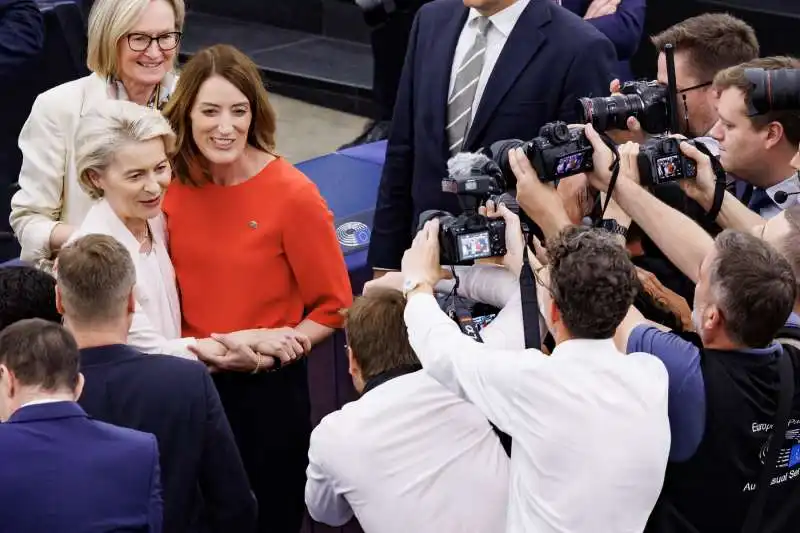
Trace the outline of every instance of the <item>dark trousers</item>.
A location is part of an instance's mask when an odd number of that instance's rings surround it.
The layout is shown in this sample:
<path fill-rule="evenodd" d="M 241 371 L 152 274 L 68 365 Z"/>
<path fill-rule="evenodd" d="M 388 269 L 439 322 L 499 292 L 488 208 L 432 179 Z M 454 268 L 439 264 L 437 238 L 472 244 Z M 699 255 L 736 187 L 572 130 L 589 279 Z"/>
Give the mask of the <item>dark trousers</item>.
<path fill-rule="evenodd" d="M 415 15 L 421 6 L 429 0 L 413 0 L 410 5 L 393 12 L 380 23 L 374 26 L 371 33 L 371 40 L 374 62 L 373 91 L 378 110 L 377 120 L 388 121 L 392 119 L 398 88 L 409 40 L 410 33 Z"/>
<path fill-rule="evenodd" d="M 301 527 L 305 509 L 304 492 L 311 429 L 309 392 L 305 362 L 301 362 L 276 372 L 256 375 L 233 373 L 220 374 L 214 378 L 224 407 L 238 445 L 252 489 L 258 501 L 259 519 L 258 533 L 298 533 Z"/>

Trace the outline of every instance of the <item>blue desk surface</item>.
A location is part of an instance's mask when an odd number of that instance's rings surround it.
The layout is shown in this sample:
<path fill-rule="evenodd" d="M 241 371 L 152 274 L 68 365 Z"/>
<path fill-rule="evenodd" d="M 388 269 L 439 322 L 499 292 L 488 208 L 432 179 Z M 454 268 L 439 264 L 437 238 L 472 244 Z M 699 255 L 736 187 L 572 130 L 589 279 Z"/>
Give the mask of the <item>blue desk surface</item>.
<path fill-rule="evenodd" d="M 355 215 L 368 213 L 369 222 L 366 224 L 371 228 L 371 214 L 374 210 L 383 165 L 386 146 L 385 141 L 361 146 L 319 157 L 297 164 L 298 168 L 316 184 L 334 215 L 337 222 Z M 343 247 L 348 270 L 352 273 L 367 268 L 367 252 L 365 248 L 350 253 Z M 358 284 L 354 282 L 354 290 Z"/>

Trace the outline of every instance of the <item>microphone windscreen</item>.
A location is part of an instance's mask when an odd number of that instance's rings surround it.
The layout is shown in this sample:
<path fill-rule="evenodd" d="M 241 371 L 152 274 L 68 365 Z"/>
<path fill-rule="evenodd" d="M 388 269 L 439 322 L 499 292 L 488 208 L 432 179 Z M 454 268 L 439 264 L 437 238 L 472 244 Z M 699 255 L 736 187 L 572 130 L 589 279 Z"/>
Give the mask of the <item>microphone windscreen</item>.
<path fill-rule="evenodd" d="M 468 178 L 472 175 L 472 169 L 482 167 L 488 163 L 491 163 L 491 159 L 485 155 L 480 153 L 474 153 L 465 152 L 456 154 L 447 161 L 448 175 L 451 179 Z"/>

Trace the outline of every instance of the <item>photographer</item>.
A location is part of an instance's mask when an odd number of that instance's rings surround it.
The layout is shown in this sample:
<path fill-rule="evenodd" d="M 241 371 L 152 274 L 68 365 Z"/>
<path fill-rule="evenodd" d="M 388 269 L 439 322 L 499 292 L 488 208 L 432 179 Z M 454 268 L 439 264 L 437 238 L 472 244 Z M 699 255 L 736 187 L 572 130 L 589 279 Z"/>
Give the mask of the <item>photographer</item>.
<path fill-rule="evenodd" d="M 620 148 L 620 173 L 612 194 L 619 207 L 632 218 L 680 269 L 696 283 L 693 316 L 697 337 L 695 344 L 648 322 L 632 307 L 614 336 L 618 345 L 630 352 L 648 351 L 663 361 L 669 373 L 669 411 L 672 439 L 669 465 L 659 505 L 651 518 L 648 532 L 677 531 L 695 532 L 740 531 L 746 522 L 745 531 L 789 531 L 786 526 L 799 518 L 800 501 L 790 496 L 800 472 L 788 449 L 800 444 L 795 431 L 800 406 L 781 390 L 796 386 L 790 369 L 800 362 L 796 349 L 773 342 L 788 319 L 797 298 L 796 280 L 786 259 L 769 244 L 750 234 L 728 230 L 713 239 L 689 218 L 658 200 L 639 184 L 639 146 L 630 143 Z M 607 171 L 612 155 L 591 126 L 585 131 L 595 150 L 596 171 L 589 176 L 592 186 L 607 191 L 612 173 Z M 698 174 L 711 181 L 713 173 L 710 160 L 686 142 L 680 144 L 683 155 L 696 161 Z M 785 431 L 775 415 L 780 403 L 791 413 L 785 444 L 781 444 Z M 769 439 L 773 425 L 783 429 Z M 774 460 L 779 452 L 788 454 L 779 463 Z M 619 213 L 621 225 L 631 220 Z M 788 399 L 779 403 L 779 393 Z"/>
<path fill-rule="evenodd" d="M 712 88 L 712 81 L 717 73 L 726 68 L 756 59 L 759 55 L 759 44 L 754 30 L 747 23 L 730 15 L 722 13 L 705 13 L 685 20 L 652 37 L 651 41 L 657 50 L 662 51 L 667 44 L 675 46 L 675 70 L 680 109 L 678 113 L 682 120 L 682 133 L 690 137 L 707 137 L 717 120 L 715 105 L 716 96 Z M 609 131 L 610 135 L 619 142 L 629 140 L 644 141 L 646 135 L 637 119 L 631 116 L 627 122 L 628 130 Z M 668 80 L 665 52 L 659 52 L 657 81 L 666 88 Z M 615 80 L 611 85 L 611 93 L 618 93 L 621 85 Z M 663 132 L 648 132 L 654 134 Z"/>
<path fill-rule="evenodd" d="M 441 276 L 438 219 L 427 222 L 403 257 L 404 292 L 408 300 L 405 313 L 410 342 L 425 370 L 439 382 L 477 406 L 499 429 L 514 438 L 514 451 L 511 455 L 512 476 L 507 531 L 569 531 L 573 533 L 604 531 L 641 531 L 661 489 L 669 444 L 666 404 L 667 379 L 662 365 L 645 353 L 621 358 L 611 338 L 635 296 L 636 272 L 626 253 L 610 236 L 592 229 L 572 225 L 548 241 L 549 266 L 536 268 L 540 307 L 557 346 L 549 358 L 537 350 L 501 350 L 473 341 L 442 311 L 432 293 Z"/>
<path fill-rule="evenodd" d="M 747 207 L 765 218 L 771 218 L 790 205 L 796 204 L 800 188 L 795 170 L 790 163 L 795 156 L 800 139 L 800 100 L 796 96 L 800 89 L 800 70 L 782 70 L 787 69 L 800 69 L 800 60 L 788 57 L 760 58 L 722 71 L 714 78 L 714 89 L 719 95 L 717 106 L 719 118 L 710 134 L 721 144 L 720 160 L 726 171 L 754 187 Z M 737 191 L 742 194 L 742 187 Z"/>

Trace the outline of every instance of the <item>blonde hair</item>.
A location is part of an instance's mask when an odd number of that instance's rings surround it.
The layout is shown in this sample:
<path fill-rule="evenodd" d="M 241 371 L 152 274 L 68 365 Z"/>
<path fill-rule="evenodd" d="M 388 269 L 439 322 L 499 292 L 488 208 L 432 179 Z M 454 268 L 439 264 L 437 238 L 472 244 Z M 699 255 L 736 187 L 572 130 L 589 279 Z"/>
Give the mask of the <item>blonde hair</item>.
<path fill-rule="evenodd" d="M 167 120 L 157 111 L 128 101 L 108 100 L 95 107 L 80 119 L 76 135 L 76 165 L 80 187 L 92 198 L 96 199 L 103 196 L 103 192 L 91 179 L 92 172 L 99 173 L 106 169 L 112 162 L 116 152 L 125 144 L 143 142 L 158 138 L 163 139 L 166 156 L 173 157 L 175 149 L 176 138 Z"/>
<path fill-rule="evenodd" d="M 89 15 L 88 30 L 87 67 L 93 72 L 105 78 L 117 75 L 117 46 L 119 41 L 132 29 L 144 12 L 147 7 L 153 0 L 96 0 Z M 173 9 L 175 16 L 175 31 L 181 31 L 184 23 L 185 13 L 185 7 L 184 0 L 165 0 Z"/>

